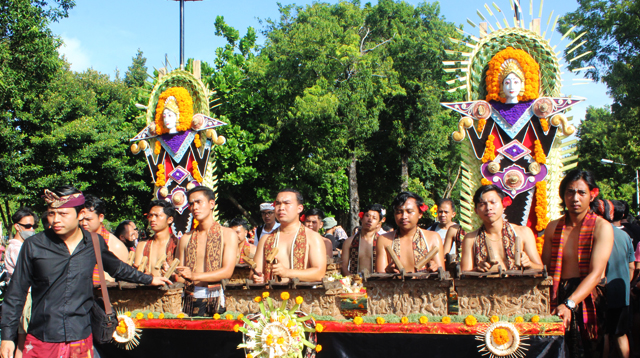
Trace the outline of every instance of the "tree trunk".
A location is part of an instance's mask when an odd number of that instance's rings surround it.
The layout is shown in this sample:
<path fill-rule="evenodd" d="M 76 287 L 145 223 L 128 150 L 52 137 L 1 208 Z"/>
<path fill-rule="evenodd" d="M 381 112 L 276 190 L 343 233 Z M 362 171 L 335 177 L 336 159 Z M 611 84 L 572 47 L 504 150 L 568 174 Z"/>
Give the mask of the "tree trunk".
<path fill-rule="evenodd" d="M 10 233 L 10 226 L 6 215 L 5 214 L 4 210 L 3 210 L 1 205 L 0 204 L 0 209 L 1 221 L 2 219 L 4 229 L 9 231 Z M 6 234 L 9 235 L 9 233 Z M 0 238 L 1 240 L 1 236 Z"/>
<path fill-rule="evenodd" d="M 443 198 L 450 198 L 451 196 L 452 191 L 457 183 L 461 174 L 461 169 L 463 168 L 459 165 L 455 179 L 452 182 L 449 174 L 448 178 L 448 182 L 444 193 Z"/>
<path fill-rule="evenodd" d="M 350 226 L 349 228 L 349 232 L 353 232 L 353 229 L 359 225 L 359 217 L 358 215 L 360 210 L 359 205 L 358 183 L 357 180 L 357 171 L 356 166 L 357 162 L 357 158 L 355 153 L 353 153 L 350 164 L 348 169 L 349 183 L 349 201 L 350 205 L 349 222 Z"/>
<path fill-rule="evenodd" d="M 233 196 L 227 194 L 227 198 L 231 201 L 234 206 L 239 209 L 242 214 L 249 222 L 249 223 L 254 227 L 260 226 L 243 207 Z"/>
<path fill-rule="evenodd" d="M 401 191 L 405 191 L 408 189 L 409 181 L 409 174 L 408 170 L 409 154 L 408 152 L 403 152 L 401 155 L 401 176 L 402 182 L 401 187 Z"/>

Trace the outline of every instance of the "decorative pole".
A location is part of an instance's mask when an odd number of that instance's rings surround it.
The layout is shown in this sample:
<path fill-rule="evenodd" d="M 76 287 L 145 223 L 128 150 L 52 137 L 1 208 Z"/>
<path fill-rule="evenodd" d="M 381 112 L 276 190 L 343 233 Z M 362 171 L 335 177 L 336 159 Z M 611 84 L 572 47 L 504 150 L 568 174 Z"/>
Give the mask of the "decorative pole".
<path fill-rule="evenodd" d="M 173 0 L 175 1 L 179 1 L 180 3 L 180 51 L 179 49 L 180 57 L 180 69 L 183 70 L 185 65 L 184 58 L 184 28 L 185 24 L 184 15 L 184 5 L 185 1 L 203 1 L 201 0 Z"/>

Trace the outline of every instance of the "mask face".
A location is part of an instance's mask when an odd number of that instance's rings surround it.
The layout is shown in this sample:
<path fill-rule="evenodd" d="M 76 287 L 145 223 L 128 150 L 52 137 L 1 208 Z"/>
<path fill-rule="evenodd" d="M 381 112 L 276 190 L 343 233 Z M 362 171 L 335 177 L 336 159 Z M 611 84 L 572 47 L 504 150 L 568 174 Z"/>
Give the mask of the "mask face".
<path fill-rule="evenodd" d="M 23 239 L 25 240 L 30 237 L 34 235 L 35 233 L 35 231 L 28 230 L 24 230 L 19 233 L 22 238 Z"/>

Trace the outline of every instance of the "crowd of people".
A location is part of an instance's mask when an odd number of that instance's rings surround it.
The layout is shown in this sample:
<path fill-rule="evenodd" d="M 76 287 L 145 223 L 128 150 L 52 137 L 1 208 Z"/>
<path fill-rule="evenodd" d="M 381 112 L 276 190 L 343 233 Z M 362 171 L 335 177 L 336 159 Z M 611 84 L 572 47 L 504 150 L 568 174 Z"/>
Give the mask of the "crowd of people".
<path fill-rule="evenodd" d="M 559 188 L 565 215 L 547 225 L 542 253 L 536 247 L 537 235 L 530 228 L 507 222 L 504 213 L 510 204 L 510 198 L 496 185 L 480 186 L 473 198 L 475 210 L 483 225 L 468 234 L 455 222 L 456 206 L 452 199 L 443 199 L 437 204 L 436 223 L 423 228 L 418 223 L 429 209 L 420 196 L 411 192 L 401 192 L 391 204 L 394 229 L 387 225 L 387 212 L 382 204 L 368 204 L 360 214 L 360 224 L 349 236 L 333 217 L 327 217 L 318 208 L 304 209 L 304 197 L 297 190 L 288 188 L 278 192 L 274 201 L 259 205 L 263 224 L 252 229 L 244 218 L 235 218 L 223 224 L 214 219 L 215 195 L 211 189 L 200 185 L 186 193 L 195 228 L 178 239 L 170 229 L 177 215 L 176 208 L 168 201 L 152 201 L 146 212 L 150 233 L 149 237 L 130 220 L 120 222 L 113 234 L 104 227 L 105 206 L 103 201 L 69 186 L 46 190 L 44 197 L 48 208 L 41 221 L 46 230 L 36 233 L 39 218 L 30 208 L 20 208 L 12 217 L 14 233 L 5 249 L 4 260 L 10 282 L 2 308 L 2 358 L 29 357 L 39 354 L 91 348 L 89 313 L 93 300 L 93 286 L 100 281 L 91 235 L 99 234 L 100 253 L 108 279 L 156 285 L 184 282 L 183 311 L 191 316 L 212 316 L 225 311 L 225 297 L 220 281 L 231 277 L 237 264 L 247 264 L 253 267 L 251 278 L 256 284 L 297 279 L 310 282 L 322 281 L 328 262 L 340 263 L 343 276 L 371 272 L 387 273 L 436 271 L 448 262 L 459 262 L 462 271 L 491 272 L 501 270 L 542 270 L 545 265 L 553 280 L 551 295 L 553 313 L 562 319 L 567 329 L 565 339 L 570 356 L 588 356 L 612 353 L 629 358 L 633 345 L 633 322 L 640 291 L 640 230 L 624 202 L 601 199 L 594 177 L 588 171 L 574 170 L 566 175 Z M 175 259 L 180 261 L 174 273 L 168 272 Z"/>

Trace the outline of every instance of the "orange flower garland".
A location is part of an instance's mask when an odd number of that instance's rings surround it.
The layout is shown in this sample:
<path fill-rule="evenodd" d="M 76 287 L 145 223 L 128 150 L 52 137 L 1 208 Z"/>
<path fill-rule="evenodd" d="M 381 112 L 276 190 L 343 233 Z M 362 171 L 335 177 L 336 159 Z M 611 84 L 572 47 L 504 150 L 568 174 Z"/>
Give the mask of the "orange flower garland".
<path fill-rule="evenodd" d="M 427 324 L 429 320 L 428 321 L 428 317 L 424 316 L 421 316 L 419 319 L 420 324 Z"/>
<path fill-rule="evenodd" d="M 496 345 L 500 346 L 505 344 L 509 342 L 509 334 L 506 329 L 502 328 L 497 328 L 493 330 L 492 335 L 493 341 Z"/>
<path fill-rule="evenodd" d="M 486 124 L 486 119 L 480 119 L 478 122 L 477 128 L 477 132 L 480 134 L 482 133 L 484 128 Z"/>
<path fill-rule="evenodd" d="M 408 317 L 404 316 L 406 317 L 402 317 L 401 319 L 401 323 L 403 324 L 405 324 L 409 323 L 409 321 Z"/>
<path fill-rule="evenodd" d="M 485 178 L 482 178 L 481 181 L 481 185 L 483 186 L 492 185 L 492 182 L 489 180 Z"/>
<path fill-rule="evenodd" d="M 194 143 L 197 148 L 200 148 L 202 145 L 200 137 L 201 136 L 197 133 L 196 132 L 194 139 Z"/>
<path fill-rule="evenodd" d="M 541 181 L 536 184 L 536 193 L 535 191 L 536 202 L 535 211 L 537 219 L 537 223 L 535 228 L 537 231 L 541 231 L 545 229 L 548 225 L 549 221 L 547 210 L 548 205 L 547 198 L 547 181 Z"/>
<path fill-rule="evenodd" d="M 154 153 L 157 155 L 159 155 L 161 151 L 161 144 L 159 140 L 156 140 L 155 143 Z"/>
<path fill-rule="evenodd" d="M 161 165 L 158 165 L 158 170 L 156 174 L 157 178 L 155 185 L 158 187 L 162 187 L 166 184 L 165 169 L 163 164 L 159 164 Z"/>
<path fill-rule="evenodd" d="M 376 323 L 380 325 L 384 324 L 385 323 L 385 319 L 382 317 L 377 317 L 376 319 Z"/>
<path fill-rule="evenodd" d="M 502 68 L 502 64 L 508 59 L 513 59 L 517 61 L 524 72 L 524 82 L 525 90 L 523 95 L 518 97 L 518 101 L 526 101 L 538 98 L 539 94 L 540 69 L 538 63 L 525 51 L 511 47 L 507 48 L 499 52 L 493 57 L 489 63 L 489 68 L 486 74 L 486 89 L 488 93 L 486 97 L 486 101 L 494 100 L 506 103 L 506 98 L 500 96 L 501 89 L 502 85 L 500 75 Z"/>
<path fill-rule="evenodd" d="M 499 317 L 495 315 L 494 315 L 490 317 L 490 321 L 491 323 L 495 323 L 499 321 Z"/>
<path fill-rule="evenodd" d="M 515 318 L 515 323 L 523 323 L 524 321 L 523 317 L 519 316 Z"/>
<path fill-rule="evenodd" d="M 166 99 L 172 96 L 176 98 L 179 110 L 179 115 L 178 122 L 176 125 L 176 129 L 180 132 L 190 129 L 193 117 L 193 102 L 190 94 L 185 88 L 179 87 L 172 87 L 161 93 L 157 103 L 155 116 L 156 132 L 159 135 L 170 132 L 165 126 L 163 118 L 164 107 Z"/>
<path fill-rule="evenodd" d="M 546 164 L 546 156 L 542 148 L 541 143 L 538 139 L 534 143 L 534 158 L 538 163 L 542 164 Z"/>
<path fill-rule="evenodd" d="M 539 254 L 541 255 L 543 250 L 544 240 L 544 235 L 540 235 L 542 236 L 536 237 L 536 248 Z"/>
<path fill-rule="evenodd" d="M 543 131 L 548 132 L 549 130 L 549 123 L 547 119 L 545 118 L 540 118 L 541 128 L 542 126 Z"/>
<path fill-rule="evenodd" d="M 362 317 L 358 316 L 354 318 L 353 321 L 354 324 L 359 325 L 363 323 L 363 321 Z"/>
<path fill-rule="evenodd" d="M 203 179 L 199 170 L 197 161 L 193 161 L 192 164 L 192 175 L 195 180 L 199 183 L 202 183 Z"/>
<path fill-rule="evenodd" d="M 465 324 L 468 326 L 475 326 L 477 324 L 477 320 L 474 316 L 470 315 L 468 315 L 465 319 Z"/>
<path fill-rule="evenodd" d="M 483 163 L 488 163 L 486 162 L 492 161 L 496 158 L 495 151 L 496 149 L 494 143 L 495 138 L 493 135 L 489 135 L 489 136 L 486 142 L 486 146 L 484 154 L 481 160 L 482 160 Z"/>
<path fill-rule="evenodd" d="M 448 316 L 446 316 L 442 318 L 441 322 L 447 324 L 451 323 L 451 318 Z"/>
<path fill-rule="evenodd" d="M 540 319 L 541 318 L 537 315 L 535 315 L 531 318 L 531 322 L 534 323 L 539 323 Z"/>

